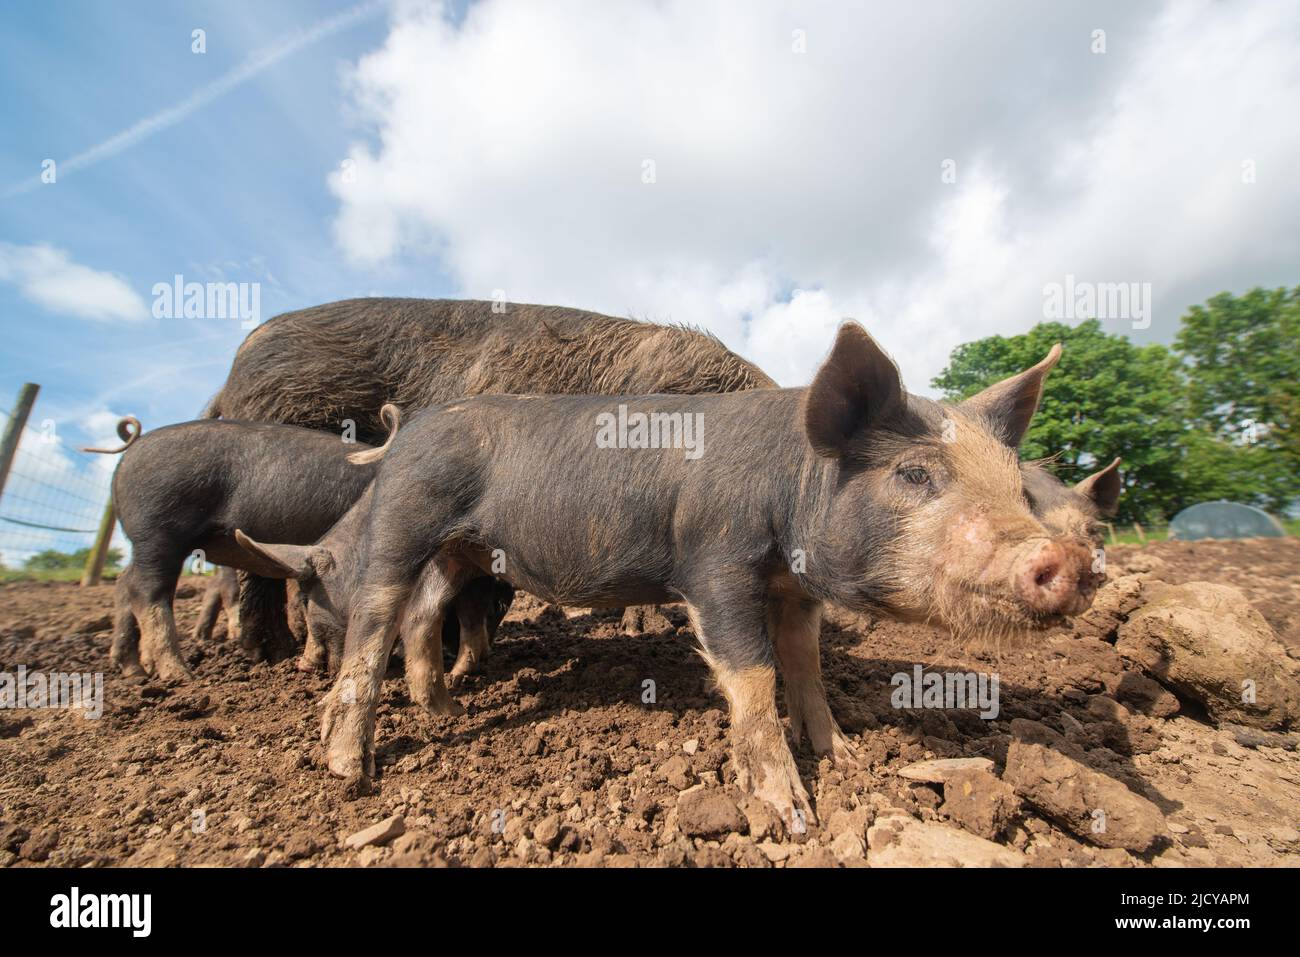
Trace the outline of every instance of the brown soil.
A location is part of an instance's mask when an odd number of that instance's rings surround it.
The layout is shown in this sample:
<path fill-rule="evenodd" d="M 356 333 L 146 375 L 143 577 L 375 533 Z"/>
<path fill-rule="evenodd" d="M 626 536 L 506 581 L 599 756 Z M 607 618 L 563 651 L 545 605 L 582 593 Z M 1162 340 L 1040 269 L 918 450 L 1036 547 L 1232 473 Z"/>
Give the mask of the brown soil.
<path fill-rule="evenodd" d="M 378 722 L 380 777 L 375 793 L 351 800 L 319 765 L 318 704 L 328 680 L 298 673 L 291 663 L 249 666 L 231 644 L 183 645 L 199 679 L 184 687 L 129 681 L 109 673 L 107 654 L 112 588 L 14 582 L 0 586 L 0 670 L 105 672 L 104 716 L 90 721 L 71 711 L 0 711 L 0 864 L 342 866 L 394 863 L 490 865 L 814 865 L 861 861 L 852 848 L 872 820 L 895 811 L 951 828 L 939 787 L 898 777 L 900 768 L 927 758 L 984 756 L 1003 766 L 1012 718 L 1036 720 L 1063 734 L 1090 766 L 1156 802 L 1171 832 L 1145 855 L 1090 846 L 1025 807 L 997 840 L 1037 866 L 1275 865 L 1300 863 L 1300 757 L 1283 747 L 1245 747 L 1189 710 L 1167 720 L 1123 712 L 1120 720 L 1100 720 L 1101 676 L 1125 667 L 1108 643 L 1076 632 L 1059 632 L 1011 655 L 963 654 L 933 629 L 832 613 L 823 631 L 823 660 L 832 708 L 861 756 L 862 768 L 843 771 L 799 748 L 796 756 L 820 817 L 806 832 L 773 841 L 730 782 L 724 702 L 714 691 L 683 614 L 670 608 L 657 633 L 623 637 L 616 613 L 561 615 L 522 595 L 504 624 L 486 668 L 456 695 L 468 711 L 460 718 L 432 718 L 409 706 L 399 673 L 390 675 Z M 1216 580 L 1240 587 L 1296 656 L 1300 649 L 1300 542 L 1292 539 L 1229 543 L 1167 543 L 1111 551 L 1112 572 L 1152 566 L 1164 581 Z M 890 677 L 915 665 L 1000 674 L 1002 712 L 990 722 L 970 710 L 912 711 L 892 707 Z M 402 815 L 407 833 L 388 844 L 351 850 L 342 839 L 393 815 Z M 200 600 L 186 587 L 176 609 L 183 632 L 192 625 Z M 647 681 L 654 682 L 655 702 L 642 703 Z"/>

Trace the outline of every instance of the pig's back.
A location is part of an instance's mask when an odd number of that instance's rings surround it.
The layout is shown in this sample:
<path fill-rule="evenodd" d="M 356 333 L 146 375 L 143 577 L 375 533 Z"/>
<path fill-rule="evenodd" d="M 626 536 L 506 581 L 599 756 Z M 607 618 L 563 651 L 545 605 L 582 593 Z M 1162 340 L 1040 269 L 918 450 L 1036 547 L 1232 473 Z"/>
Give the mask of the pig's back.
<path fill-rule="evenodd" d="M 491 302 L 477 301 L 372 298 L 337 302 L 277 316 L 250 334 L 237 352 L 229 378 L 208 409 L 208 416 L 295 424 L 318 429 L 336 428 L 345 417 L 356 421 L 360 438 L 377 443 L 383 437 L 377 410 L 388 401 L 409 412 L 462 396 L 498 393 L 609 394 L 727 392 L 775 386 L 771 379 L 709 335 L 690 329 L 650 324 L 562 307 L 508 304 L 505 313 L 495 313 Z"/>
<path fill-rule="evenodd" d="M 728 525 L 751 524 L 753 541 L 770 542 L 772 517 L 790 512 L 799 483 L 774 481 L 804 468 L 807 442 L 798 426 L 801 390 L 766 391 L 725 395 L 587 396 L 483 396 L 458 400 L 414 416 L 401 430 L 376 483 L 376 500 L 395 499 L 418 487 L 469 490 L 472 497 L 456 503 L 462 535 L 488 543 L 508 540 L 515 585 L 569 602 L 599 604 L 607 584 L 645 579 L 644 600 L 662 600 L 650 591 L 651 583 L 672 580 L 673 570 L 665 566 L 696 536 L 719 537 Z M 640 412 L 697 417 L 689 437 L 694 447 L 645 448 L 619 447 L 619 406 L 629 425 Z M 550 568 L 580 569 L 581 591 L 548 581 Z M 597 433 L 614 422 L 613 445 Z"/>
<path fill-rule="evenodd" d="M 376 465 L 357 465 L 347 461 L 347 455 L 370 446 L 343 442 L 341 435 L 288 426 L 220 420 L 201 420 L 147 431 L 123 455 L 113 479 L 114 498 L 124 530 L 133 541 L 157 524 L 186 529 L 191 535 L 230 534 L 238 527 L 256 539 L 306 544 L 316 541 L 357 500 L 374 476 Z"/>

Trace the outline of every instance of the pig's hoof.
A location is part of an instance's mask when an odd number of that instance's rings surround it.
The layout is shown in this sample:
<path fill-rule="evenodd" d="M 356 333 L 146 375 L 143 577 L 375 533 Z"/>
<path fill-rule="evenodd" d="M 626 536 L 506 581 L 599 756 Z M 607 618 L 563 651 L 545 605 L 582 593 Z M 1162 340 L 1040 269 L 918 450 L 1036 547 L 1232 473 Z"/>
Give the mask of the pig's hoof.
<path fill-rule="evenodd" d="M 841 768 L 854 769 L 862 766 L 856 751 L 842 733 L 836 731 L 832 738 L 831 747 L 828 754 L 835 766 Z"/>
<path fill-rule="evenodd" d="M 374 784 L 368 776 L 359 773 L 349 777 L 344 781 L 342 789 L 345 800 L 355 800 L 369 795 L 374 792 Z"/>
<path fill-rule="evenodd" d="M 301 655 L 296 661 L 296 669 L 301 672 L 308 673 L 315 673 L 325 671 L 325 662 L 310 658 L 306 655 Z"/>
<path fill-rule="evenodd" d="M 193 680 L 194 675 L 180 658 L 171 658 L 165 657 L 157 662 L 157 677 L 163 681 L 173 681 L 184 682 Z"/>
<path fill-rule="evenodd" d="M 334 743 L 327 744 L 326 764 L 331 774 L 346 781 L 352 781 L 355 777 L 366 777 L 366 768 L 362 753 L 358 750 Z"/>
<path fill-rule="evenodd" d="M 422 705 L 425 711 L 432 715 L 446 717 L 459 717 L 465 714 L 465 708 L 458 702 L 448 696 L 441 700 L 435 700 Z"/>
<path fill-rule="evenodd" d="M 148 674 L 138 662 L 123 663 L 119 665 L 119 670 L 123 677 L 128 678 L 147 678 Z"/>
<path fill-rule="evenodd" d="M 772 806 L 791 833 L 803 833 L 808 825 L 816 821 L 808 795 L 799 776 L 792 756 L 788 754 L 778 757 L 752 757 L 746 763 L 736 762 L 737 782 L 741 787 Z"/>

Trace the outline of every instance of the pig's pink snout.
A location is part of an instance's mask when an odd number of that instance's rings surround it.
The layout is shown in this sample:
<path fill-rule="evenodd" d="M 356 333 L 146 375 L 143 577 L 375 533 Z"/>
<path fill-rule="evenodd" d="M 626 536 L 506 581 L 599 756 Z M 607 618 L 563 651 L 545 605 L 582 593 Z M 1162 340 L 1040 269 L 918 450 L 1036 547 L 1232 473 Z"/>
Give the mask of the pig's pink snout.
<path fill-rule="evenodd" d="M 1055 541 L 1044 541 L 1031 549 L 1018 561 L 1013 572 L 1014 587 L 1017 595 L 1024 604 L 1035 613 L 1049 615 L 1057 614 L 1072 615 L 1087 609 L 1095 593 L 1096 585 L 1090 569 L 1091 554 L 1085 549 Z"/>

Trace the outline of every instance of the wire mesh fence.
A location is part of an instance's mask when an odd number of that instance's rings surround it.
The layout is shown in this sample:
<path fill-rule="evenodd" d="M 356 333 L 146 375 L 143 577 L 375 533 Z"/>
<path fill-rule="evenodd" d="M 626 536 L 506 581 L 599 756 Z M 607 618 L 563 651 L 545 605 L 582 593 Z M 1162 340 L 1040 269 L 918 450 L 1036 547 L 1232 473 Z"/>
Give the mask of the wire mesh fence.
<path fill-rule="evenodd" d="M 110 495 L 111 480 L 117 457 L 83 452 L 64 441 L 52 420 L 33 419 L 22 429 L 8 477 L 0 498 L 0 572 L 79 573 L 95 541 Z M 110 565 L 119 564 L 127 543 L 115 523 L 110 544 Z M 0 406 L 0 423 L 10 421 L 11 409 Z"/>

